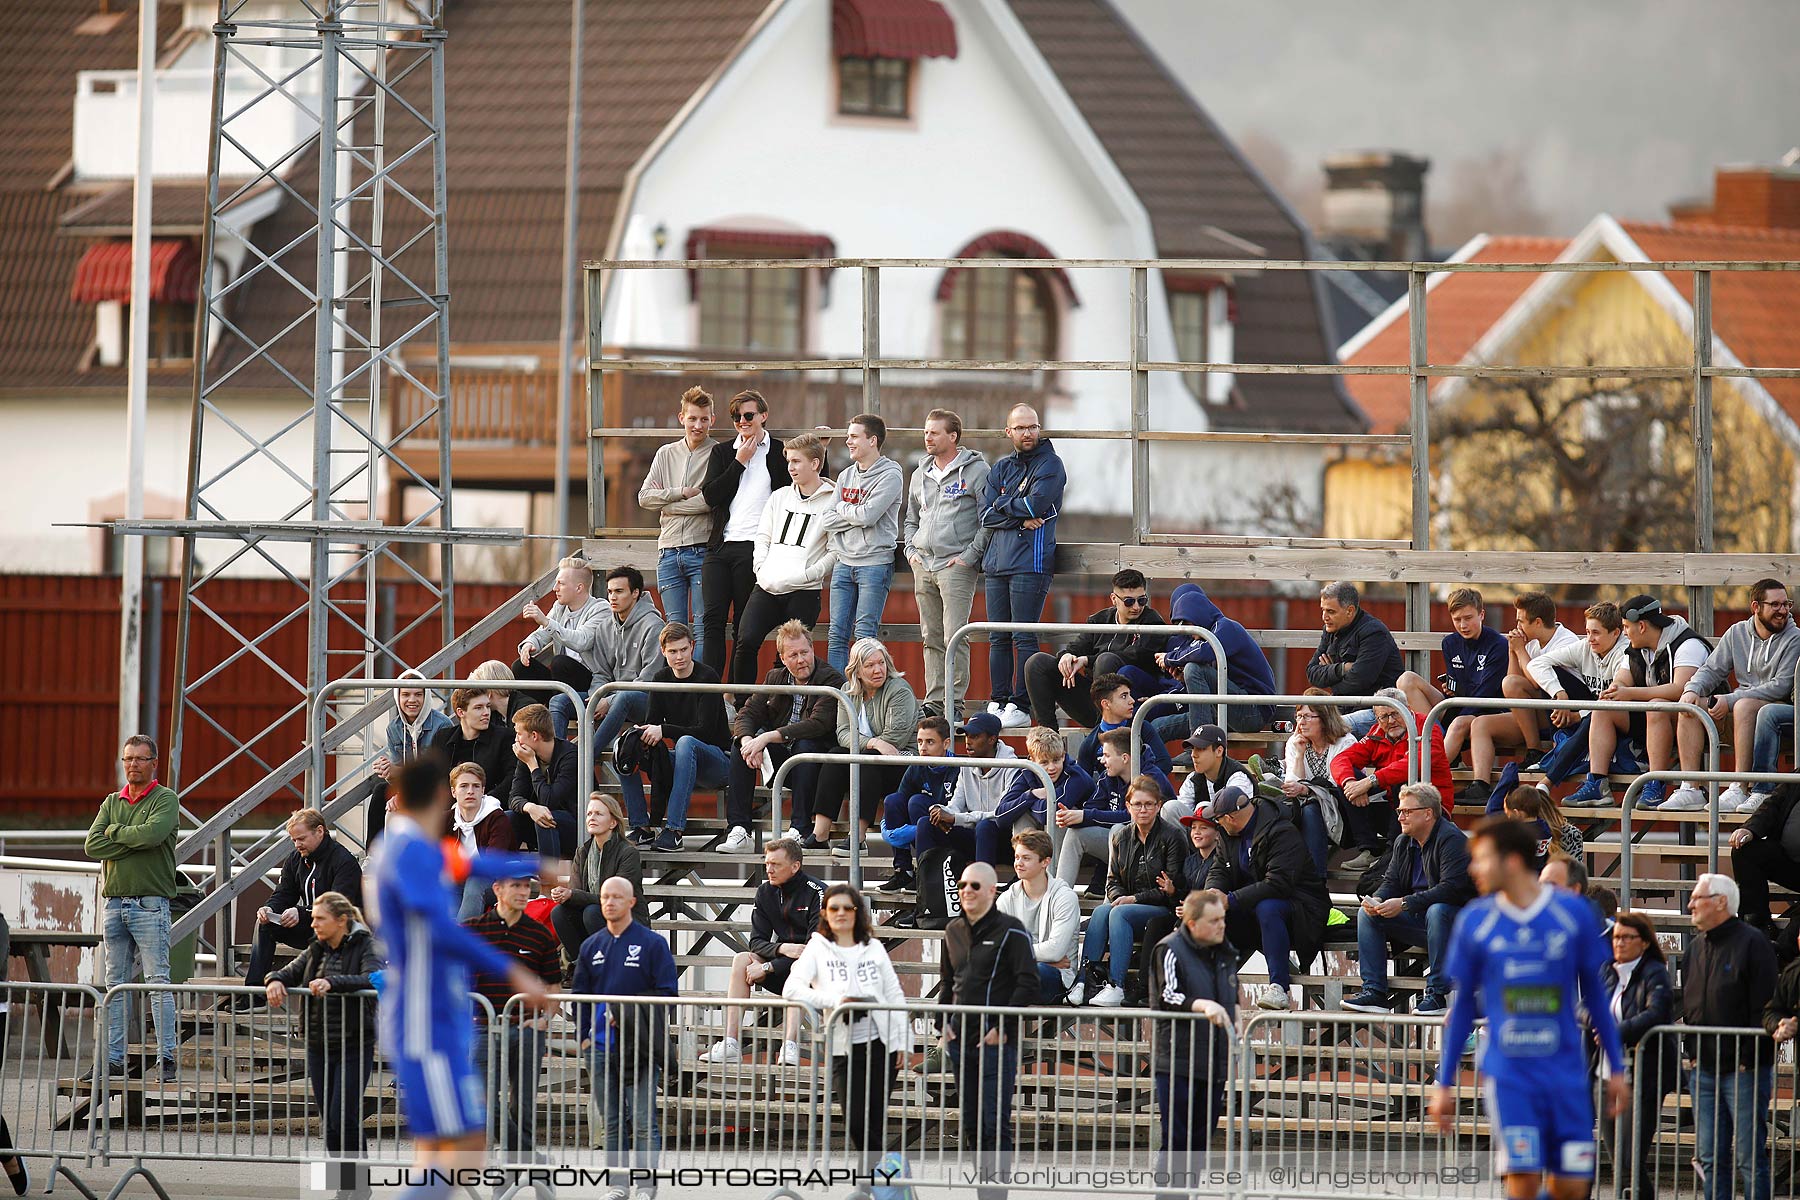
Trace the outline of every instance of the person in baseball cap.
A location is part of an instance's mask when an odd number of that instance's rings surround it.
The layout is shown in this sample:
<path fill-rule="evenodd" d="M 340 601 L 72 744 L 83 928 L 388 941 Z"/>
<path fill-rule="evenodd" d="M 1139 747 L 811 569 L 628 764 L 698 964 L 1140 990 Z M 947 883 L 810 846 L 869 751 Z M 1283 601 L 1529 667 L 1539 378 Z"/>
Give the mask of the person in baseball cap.
<path fill-rule="evenodd" d="M 1226 732 L 1217 724 L 1204 724 L 1197 727 L 1185 740 L 1184 744 L 1194 750 L 1218 749 L 1226 746 Z"/>
<path fill-rule="evenodd" d="M 972 714 L 956 727 L 956 732 L 966 737 L 972 734 L 981 737 L 996 737 L 1002 732 L 1003 724 L 998 716 L 984 711 Z"/>
<path fill-rule="evenodd" d="M 1192 772 L 1182 785 L 1175 799 L 1168 801 L 1162 811 L 1163 818 L 1173 825 L 1181 822 L 1183 818 L 1197 811 L 1202 811 L 1227 781 L 1240 778 L 1246 789 L 1253 792 L 1254 782 L 1244 764 L 1235 761 L 1226 756 L 1226 731 L 1217 724 L 1203 724 L 1195 729 L 1184 742 L 1191 752 Z"/>
<path fill-rule="evenodd" d="M 1614 678 L 1614 686 L 1631 688 L 1617 698 L 1653 700 L 1679 700 L 1693 674 L 1705 663 L 1711 647 L 1683 617 L 1664 612 L 1658 598 L 1642 593 L 1628 598 L 1621 606 L 1622 632 L 1630 647 L 1625 665 Z M 1649 768 L 1658 771 L 1671 769 L 1679 739 L 1674 735 L 1678 717 L 1671 713 L 1594 712 L 1587 726 L 1590 764 L 1611 762 L 1619 741 L 1626 739 L 1649 748 Z M 1642 784 L 1639 807 L 1697 811 L 1707 806 L 1706 793 L 1689 781 L 1670 791 L 1668 784 L 1654 779 Z M 1604 803 L 1611 793 L 1604 776 L 1590 776 L 1565 805 L 1579 796 L 1582 805 Z M 1700 767 L 1700 743 L 1696 739 L 1691 754 L 1685 745 L 1680 752 L 1682 770 L 1693 771 Z"/>
<path fill-rule="evenodd" d="M 1204 804 L 1197 815 L 1216 824 L 1224 817 L 1250 807 L 1254 800 L 1247 776 L 1235 776 L 1213 792 L 1210 802 Z M 1188 823 L 1185 817 L 1183 823 Z"/>

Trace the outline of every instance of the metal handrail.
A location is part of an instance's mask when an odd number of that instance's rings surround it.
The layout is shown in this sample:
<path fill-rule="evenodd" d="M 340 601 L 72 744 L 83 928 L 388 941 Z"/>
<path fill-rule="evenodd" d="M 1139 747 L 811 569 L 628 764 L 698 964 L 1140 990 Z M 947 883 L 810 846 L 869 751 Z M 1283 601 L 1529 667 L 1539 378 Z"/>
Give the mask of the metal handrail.
<path fill-rule="evenodd" d="M 1664 770 L 1644 772 L 1628 785 L 1622 803 L 1620 830 L 1620 907 L 1628 908 L 1630 899 L 1632 844 L 1629 833 L 1633 803 L 1647 781 L 1669 782 L 1694 781 L 1709 783 L 1752 782 L 1800 783 L 1800 772 L 1709 771 L 1695 772 Z M 1719 865 L 1719 805 L 1717 788 L 1709 788 L 1708 819 L 1708 873 L 1717 873 Z M 1654 823 L 1656 809 L 1649 809 L 1650 819 Z"/>
<path fill-rule="evenodd" d="M 894 766 L 898 759 L 908 765 L 919 763 L 939 763 L 965 767 L 1000 767 L 1035 770 L 1046 789 L 1046 829 L 1052 836 L 1052 870 L 1057 844 L 1061 838 L 1055 820 L 1057 801 L 1055 783 L 1044 766 L 1028 758 L 980 758 L 953 756 L 924 756 L 913 754 L 895 756 L 863 753 L 841 754 L 808 752 L 789 756 L 779 766 L 771 783 L 771 807 L 779 821 L 779 796 L 782 783 L 788 771 L 800 763 L 846 763 L 851 766 L 849 795 L 847 803 L 850 813 L 850 881 L 860 889 L 862 885 L 861 853 L 863 838 L 857 831 L 860 794 L 860 780 L 857 768 L 861 765 Z"/>
<path fill-rule="evenodd" d="M 981 621 L 965 623 L 946 639 L 945 661 L 953 664 L 956 650 L 971 633 L 987 633 L 998 632 L 1039 634 L 1078 633 L 1110 629 L 1141 634 L 1188 634 L 1202 638 L 1213 647 L 1217 663 L 1218 688 L 1222 692 L 1227 691 L 1228 667 L 1224 646 L 1211 631 L 1192 624 L 1173 624 L 1155 625 L 1141 624 L 1105 626 L 1090 623 L 1002 622 Z M 946 671 L 944 690 L 945 714 L 955 713 L 954 670 Z"/>
<path fill-rule="evenodd" d="M 1149 711 L 1160 704 L 1216 702 L 1221 709 L 1230 705 L 1297 705 L 1348 708 L 1367 708 L 1385 705 L 1398 711 L 1406 718 L 1413 714 L 1404 704 L 1389 697 L 1374 696 L 1294 695 L 1243 695 L 1166 693 L 1148 697 L 1139 703 L 1133 715 L 1131 741 L 1131 772 L 1136 775 L 1141 760 L 1142 728 Z M 1424 777 L 1417 768 L 1421 760 L 1419 748 L 1423 741 L 1415 721 L 1405 720 L 1408 744 L 1407 757 L 1409 783 Z"/>
<path fill-rule="evenodd" d="M 1447 696 L 1427 712 L 1427 726 L 1437 720 L 1441 710 L 1451 707 L 1471 707 L 1494 711 L 1504 711 L 1517 708 L 1543 710 L 1666 712 L 1696 715 L 1710 732 L 1707 749 L 1709 770 L 1717 771 L 1720 737 L 1715 720 L 1702 707 L 1677 701 L 1640 701 L 1556 699 L 1542 698 L 1516 699 L 1493 697 L 1460 698 Z M 1429 777 L 1429 741 L 1421 744 L 1421 777 Z"/>

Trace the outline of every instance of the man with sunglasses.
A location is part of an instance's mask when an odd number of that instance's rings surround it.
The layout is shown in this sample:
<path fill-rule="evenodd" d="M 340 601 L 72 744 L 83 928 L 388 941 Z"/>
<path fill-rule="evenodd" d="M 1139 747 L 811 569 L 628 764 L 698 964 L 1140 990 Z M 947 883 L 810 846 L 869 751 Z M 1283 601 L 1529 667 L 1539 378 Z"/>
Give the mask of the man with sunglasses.
<path fill-rule="evenodd" d="M 1733 744 L 1742 763 L 1745 748 L 1757 746 L 1759 731 L 1764 734 L 1762 747 L 1767 757 L 1752 756 L 1751 769 L 1773 771 L 1779 742 L 1773 736 L 1775 721 L 1784 714 L 1791 723 L 1796 667 L 1800 662 L 1800 629 L 1793 620 L 1793 606 L 1783 582 L 1767 577 L 1753 585 L 1751 615 L 1730 627 L 1691 679 L 1680 700 L 1705 705 L 1716 722 L 1723 722 L 1729 712 L 1733 726 Z M 1720 812 L 1753 812 L 1774 788 L 1760 783 L 1747 795 L 1743 784 L 1733 783 L 1719 795 Z M 1683 713 L 1678 721 L 1678 741 L 1683 758 L 1698 758 L 1704 746 L 1704 732 L 1697 717 Z M 1769 729 L 1761 729 L 1759 717 L 1766 706 L 1772 709 Z M 1720 693 L 1729 676 L 1736 680 L 1736 688 Z"/>
<path fill-rule="evenodd" d="M 763 511 L 775 490 L 792 485 L 782 442 L 767 433 L 768 404 L 757 390 L 744 390 L 732 398 L 728 410 L 736 432 L 734 441 L 713 444 L 701 492 L 712 513 L 712 528 L 701 576 L 702 609 L 701 661 L 722 679 L 728 679 L 726 625 L 730 620 L 734 647 L 743 613 L 755 584 L 754 549 Z"/>
<path fill-rule="evenodd" d="M 1162 691 L 1166 680 L 1155 658 L 1167 642 L 1167 635 L 1134 633 L 1129 627 L 1166 625 L 1165 619 L 1150 606 L 1145 575 L 1129 567 L 1113 575 L 1111 605 L 1086 619 L 1092 629 L 1079 635 L 1059 656 L 1046 652 L 1035 653 L 1026 663 L 1025 680 L 1035 723 L 1055 727 L 1059 705 L 1076 724 L 1091 728 L 1100 721 L 1100 713 L 1090 692 L 1094 678 L 1116 672 L 1129 683 L 1133 695 L 1139 698 Z"/>

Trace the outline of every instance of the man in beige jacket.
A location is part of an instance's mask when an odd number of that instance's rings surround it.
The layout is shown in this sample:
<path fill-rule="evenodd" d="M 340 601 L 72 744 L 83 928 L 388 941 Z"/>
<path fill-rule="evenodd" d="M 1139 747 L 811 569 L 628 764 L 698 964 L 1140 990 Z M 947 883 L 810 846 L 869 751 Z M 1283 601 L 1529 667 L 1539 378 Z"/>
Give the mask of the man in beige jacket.
<path fill-rule="evenodd" d="M 657 583 L 666 619 L 687 624 L 696 631 L 696 657 L 701 657 L 705 643 L 701 575 L 712 527 L 711 508 L 700 492 L 714 440 L 709 436 L 714 422 L 713 397 L 697 385 L 681 395 L 678 415 L 685 437 L 659 447 L 638 496 L 639 507 L 659 513 L 660 526 Z"/>

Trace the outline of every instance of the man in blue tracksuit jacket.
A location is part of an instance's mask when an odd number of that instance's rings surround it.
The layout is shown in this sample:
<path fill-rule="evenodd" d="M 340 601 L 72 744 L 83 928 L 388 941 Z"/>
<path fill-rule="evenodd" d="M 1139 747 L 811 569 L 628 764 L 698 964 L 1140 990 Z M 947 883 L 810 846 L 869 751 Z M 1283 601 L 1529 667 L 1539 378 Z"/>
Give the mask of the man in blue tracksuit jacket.
<path fill-rule="evenodd" d="M 1007 433 L 1015 452 L 993 464 L 984 487 L 981 523 L 993 533 L 981 565 L 986 579 L 987 620 L 995 622 L 1038 622 L 1054 571 L 1057 525 L 1066 484 L 1065 466 L 1043 433 L 1037 412 L 1028 405 L 1017 405 L 1008 414 Z M 1036 636 L 995 632 L 990 639 L 991 711 L 1010 729 L 1030 725 L 1025 663 L 1040 648 Z"/>
<path fill-rule="evenodd" d="M 1225 648 L 1228 695 L 1269 695 L 1275 692 L 1274 674 L 1265 654 L 1242 624 L 1224 615 L 1198 584 L 1184 583 L 1172 592 L 1170 624 L 1196 625 L 1211 632 Z M 1181 671 L 1184 691 L 1193 694 L 1217 694 L 1218 688 L 1217 654 L 1210 642 L 1184 633 L 1171 636 L 1161 660 L 1167 669 Z M 1200 724 L 1211 722 L 1215 714 L 1209 706 L 1193 706 L 1188 710 L 1152 719 L 1158 736 L 1165 742 L 1184 739 Z M 1237 733 L 1267 730 L 1275 716 L 1271 705 L 1233 705 L 1228 706 L 1226 728 Z"/>
<path fill-rule="evenodd" d="M 883 807 L 883 838 L 894 851 L 894 874 L 879 890 L 888 891 L 911 889 L 915 883 L 913 847 L 916 840 L 919 822 L 926 820 L 932 807 L 948 805 L 953 797 L 962 767 L 932 762 L 918 762 L 906 768 L 897 790 L 886 798 Z M 918 724 L 915 744 L 920 756 L 930 759 L 954 756 L 951 727 L 943 717 L 926 717 Z"/>

